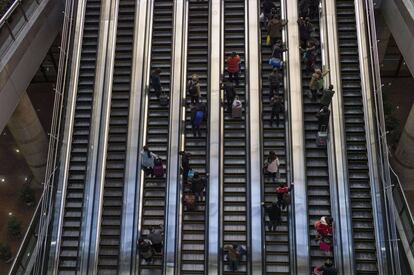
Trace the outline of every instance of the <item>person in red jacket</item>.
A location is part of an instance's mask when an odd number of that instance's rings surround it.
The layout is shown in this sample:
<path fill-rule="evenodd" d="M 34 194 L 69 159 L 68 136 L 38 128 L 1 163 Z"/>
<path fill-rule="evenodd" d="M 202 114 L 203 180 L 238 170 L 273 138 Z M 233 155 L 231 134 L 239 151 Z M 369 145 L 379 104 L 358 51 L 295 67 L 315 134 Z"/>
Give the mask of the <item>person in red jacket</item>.
<path fill-rule="evenodd" d="M 292 189 L 294 185 L 292 183 L 290 187 L 285 183 L 281 183 L 276 189 L 277 197 L 278 198 L 277 203 L 279 207 L 283 210 L 290 204 L 290 197 L 289 193 Z"/>
<path fill-rule="evenodd" d="M 236 82 L 236 85 L 239 85 L 239 79 L 240 65 L 241 59 L 239 55 L 235 52 L 232 52 L 231 56 L 228 57 L 226 61 L 227 65 L 227 70 L 229 74 L 229 80 L 232 81 L 233 81 L 233 77 Z"/>
<path fill-rule="evenodd" d="M 319 239 L 322 237 L 329 236 L 327 235 L 332 235 L 333 230 L 332 227 L 333 222 L 333 218 L 328 216 L 324 216 L 319 220 L 314 223 L 314 226 L 318 234 L 317 239 Z"/>

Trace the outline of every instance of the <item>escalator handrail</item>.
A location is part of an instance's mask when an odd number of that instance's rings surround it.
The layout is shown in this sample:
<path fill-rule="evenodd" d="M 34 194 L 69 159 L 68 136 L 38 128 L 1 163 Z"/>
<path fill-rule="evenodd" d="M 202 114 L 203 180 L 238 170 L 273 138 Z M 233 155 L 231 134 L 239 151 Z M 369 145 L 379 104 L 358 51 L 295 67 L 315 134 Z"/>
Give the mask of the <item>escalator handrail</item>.
<path fill-rule="evenodd" d="M 14 12 L 21 3 L 21 0 L 15 0 L 13 3 L 7 10 L 1 18 L 0 21 L 0 28 L 2 28 L 6 23 L 8 19 L 12 16 Z"/>

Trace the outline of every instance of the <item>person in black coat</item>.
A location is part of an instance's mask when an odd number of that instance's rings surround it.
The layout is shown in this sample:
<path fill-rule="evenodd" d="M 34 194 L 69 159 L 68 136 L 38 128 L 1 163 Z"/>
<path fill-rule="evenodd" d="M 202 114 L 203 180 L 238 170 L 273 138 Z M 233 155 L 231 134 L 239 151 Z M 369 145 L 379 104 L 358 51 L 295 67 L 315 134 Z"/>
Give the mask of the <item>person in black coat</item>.
<path fill-rule="evenodd" d="M 151 86 L 154 90 L 157 97 L 158 98 L 159 98 L 162 92 L 161 80 L 160 79 L 161 70 L 160 68 L 156 68 L 151 74 L 150 79 Z"/>
<path fill-rule="evenodd" d="M 322 128 L 325 127 L 327 128 L 329 123 L 330 113 L 329 107 L 325 106 L 320 109 L 320 110 L 316 115 L 316 116 L 318 120 L 318 131 L 322 131 Z"/>
<path fill-rule="evenodd" d="M 274 118 L 276 118 L 276 124 L 279 128 L 280 114 L 284 112 L 284 105 L 283 100 L 281 96 L 274 95 L 271 99 L 272 113 L 271 112 L 270 125 L 272 126 L 274 122 Z"/>
<path fill-rule="evenodd" d="M 191 181 L 191 191 L 195 194 L 197 202 L 198 201 L 203 201 L 204 199 L 203 193 L 205 188 L 206 183 L 205 179 L 200 176 L 199 173 L 195 172 L 193 177 Z"/>
<path fill-rule="evenodd" d="M 267 224 L 268 229 L 271 231 L 276 231 L 277 227 L 281 222 L 281 210 L 275 201 L 274 203 L 268 204 L 262 203 L 263 207 L 264 207 L 265 213 L 268 217 L 269 218 L 269 222 Z"/>

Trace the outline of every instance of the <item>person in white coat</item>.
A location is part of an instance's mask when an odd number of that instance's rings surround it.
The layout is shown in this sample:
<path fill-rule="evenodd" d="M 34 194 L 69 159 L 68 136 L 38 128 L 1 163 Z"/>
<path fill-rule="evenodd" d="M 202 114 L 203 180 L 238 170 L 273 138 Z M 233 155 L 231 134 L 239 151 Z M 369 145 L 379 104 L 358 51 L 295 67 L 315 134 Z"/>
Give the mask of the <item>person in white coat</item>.
<path fill-rule="evenodd" d="M 153 174 L 154 162 L 157 157 L 157 155 L 150 151 L 148 147 L 149 146 L 144 146 L 143 149 L 140 154 L 141 156 L 141 167 L 144 171 L 146 176 L 152 175 L 151 176 L 152 178 Z"/>
<path fill-rule="evenodd" d="M 266 162 L 265 163 L 265 173 L 266 173 L 272 177 L 273 182 L 276 182 L 276 178 L 277 179 L 279 174 L 279 170 L 280 162 L 275 152 L 274 151 L 270 151 L 269 155 Z"/>

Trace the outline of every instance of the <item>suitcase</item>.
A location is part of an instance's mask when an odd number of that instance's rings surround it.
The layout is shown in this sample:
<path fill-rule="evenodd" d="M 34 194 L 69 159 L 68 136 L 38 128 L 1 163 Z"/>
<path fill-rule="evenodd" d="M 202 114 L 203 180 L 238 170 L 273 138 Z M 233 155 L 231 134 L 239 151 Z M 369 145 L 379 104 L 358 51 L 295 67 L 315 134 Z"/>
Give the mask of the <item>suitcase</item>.
<path fill-rule="evenodd" d="M 238 100 L 237 99 L 237 103 L 236 100 L 235 100 L 232 105 L 232 118 L 238 118 L 242 117 L 242 105 L 240 101 Z"/>
<path fill-rule="evenodd" d="M 326 127 L 322 127 L 321 131 L 318 131 L 317 133 L 316 140 L 316 144 L 318 147 L 325 148 L 327 145 L 327 140 L 328 136 L 327 132 Z"/>

